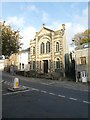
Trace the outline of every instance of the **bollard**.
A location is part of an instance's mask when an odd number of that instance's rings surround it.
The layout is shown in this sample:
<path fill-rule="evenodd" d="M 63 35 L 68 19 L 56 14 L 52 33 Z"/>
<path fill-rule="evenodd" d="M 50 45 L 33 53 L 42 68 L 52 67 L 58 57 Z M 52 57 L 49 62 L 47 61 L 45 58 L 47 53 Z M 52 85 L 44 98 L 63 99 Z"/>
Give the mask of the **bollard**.
<path fill-rule="evenodd" d="M 8 88 L 8 90 L 13 92 L 18 91 L 26 90 L 30 88 L 28 87 L 24 87 L 18 84 L 21 82 L 19 82 L 19 78 L 14 78 L 14 82 L 12 87 Z"/>
<path fill-rule="evenodd" d="M 14 79 L 14 84 L 13 88 L 19 88 L 19 79 L 17 78 Z"/>

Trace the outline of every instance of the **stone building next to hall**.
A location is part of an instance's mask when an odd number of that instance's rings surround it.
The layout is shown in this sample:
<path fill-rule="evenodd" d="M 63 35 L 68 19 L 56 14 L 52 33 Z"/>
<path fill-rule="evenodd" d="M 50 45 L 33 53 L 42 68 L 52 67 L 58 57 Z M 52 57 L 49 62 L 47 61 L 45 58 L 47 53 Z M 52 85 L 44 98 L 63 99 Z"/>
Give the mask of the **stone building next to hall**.
<path fill-rule="evenodd" d="M 39 73 L 54 73 L 54 72 L 59 74 L 61 76 L 65 76 L 65 67 L 66 69 L 65 62 L 65 55 L 68 54 L 68 48 L 67 44 L 65 28 L 65 24 L 62 24 L 62 28 L 55 31 L 48 28 L 43 25 L 43 26 L 39 32 L 36 32 L 35 39 L 30 41 L 30 70 L 34 70 L 38 72 Z"/>

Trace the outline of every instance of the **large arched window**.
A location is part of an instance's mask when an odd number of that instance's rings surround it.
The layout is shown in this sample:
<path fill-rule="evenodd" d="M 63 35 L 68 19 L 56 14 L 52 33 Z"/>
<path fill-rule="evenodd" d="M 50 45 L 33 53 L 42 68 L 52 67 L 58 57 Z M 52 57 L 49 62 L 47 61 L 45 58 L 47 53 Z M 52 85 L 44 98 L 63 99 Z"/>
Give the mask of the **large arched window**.
<path fill-rule="evenodd" d="M 44 45 L 44 43 L 42 42 L 40 47 L 40 51 L 42 55 L 44 52 L 44 48 L 45 50 Z"/>
<path fill-rule="evenodd" d="M 50 43 L 51 42 L 47 41 L 46 46 L 46 53 L 49 53 L 50 51 Z"/>
<path fill-rule="evenodd" d="M 59 52 L 59 42 L 56 42 L 56 52 Z"/>

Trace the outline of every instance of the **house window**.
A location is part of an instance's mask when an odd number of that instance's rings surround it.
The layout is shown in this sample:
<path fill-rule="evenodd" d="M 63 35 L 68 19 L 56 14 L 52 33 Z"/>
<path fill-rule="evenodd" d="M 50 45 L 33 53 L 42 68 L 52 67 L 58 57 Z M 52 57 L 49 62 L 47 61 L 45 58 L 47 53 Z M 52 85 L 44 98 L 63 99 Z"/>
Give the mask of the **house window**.
<path fill-rule="evenodd" d="M 46 46 L 46 53 L 49 53 L 50 51 L 50 43 L 51 42 L 47 41 Z"/>
<path fill-rule="evenodd" d="M 33 70 L 35 70 L 36 66 L 35 65 L 35 61 L 33 61 Z"/>
<path fill-rule="evenodd" d="M 56 52 L 59 52 L 59 42 L 56 42 Z"/>
<path fill-rule="evenodd" d="M 40 47 L 40 51 L 42 55 L 44 52 L 44 43 L 42 42 Z"/>
<path fill-rule="evenodd" d="M 56 64 L 56 69 L 60 69 L 60 61 L 61 60 L 57 59 Z"/>
<path fill-rule="evenodd" d="M 80 64 L 86 64 L 86 57 L 80 57 Z"/>
<path fill-rule="evenodd" d="M 24 64 L 22 62 L 22 69 L 24 69 Z"/>
<path fill-rule="evenodd" d="M 35 55 L 35 47 L 33 47 L 33 55 Z"/>

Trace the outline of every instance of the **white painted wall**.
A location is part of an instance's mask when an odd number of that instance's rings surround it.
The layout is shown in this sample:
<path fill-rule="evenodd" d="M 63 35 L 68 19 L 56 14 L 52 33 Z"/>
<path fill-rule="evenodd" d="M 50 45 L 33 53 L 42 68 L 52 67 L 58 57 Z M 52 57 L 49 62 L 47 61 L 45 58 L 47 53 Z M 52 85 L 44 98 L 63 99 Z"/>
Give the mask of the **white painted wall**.
<path fill-rule="evenodd" d="M 21 70 L 22 70 L 28 71 L 29 70 L 29 66 L 30 66 L 28 63 L 28 51 L 23 52 L 19 53 L 18 58 L 18 67 L 19 65 L 20 66 L 20 62 L 21 63 L 21 69 L 20 68 L 20 67 L 18 68 Z M 24 69 L 22 68 L 22 64 L 24 64 Z"/>

